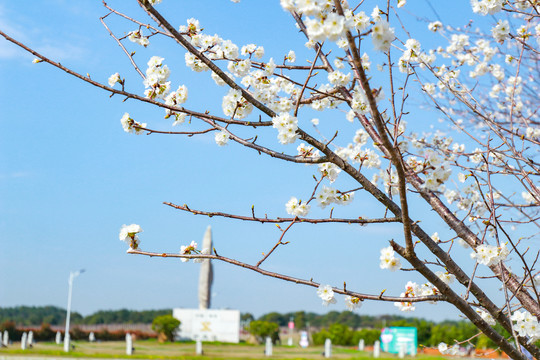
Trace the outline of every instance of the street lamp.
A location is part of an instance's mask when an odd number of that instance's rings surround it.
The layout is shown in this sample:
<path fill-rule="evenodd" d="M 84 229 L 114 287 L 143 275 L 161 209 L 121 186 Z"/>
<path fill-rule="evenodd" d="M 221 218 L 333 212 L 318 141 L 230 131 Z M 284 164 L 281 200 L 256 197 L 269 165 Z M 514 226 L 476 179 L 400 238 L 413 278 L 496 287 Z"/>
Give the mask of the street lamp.
<path fill-rule="evenodd" d="M 70 323 L 71 303 L 72 293 L 73 281 L 75 277 L 76 277 L 85 271 L 86 270 L 82 269 L 81 270 L 74 272 L 70 272 L 68 283 L 69 284 L 68 299 L 67 312 L 65 329 L 64 342 L 64 350 L 65 352 L 69 352 L 70 348 L 70 337 L 69 333 Z"/>

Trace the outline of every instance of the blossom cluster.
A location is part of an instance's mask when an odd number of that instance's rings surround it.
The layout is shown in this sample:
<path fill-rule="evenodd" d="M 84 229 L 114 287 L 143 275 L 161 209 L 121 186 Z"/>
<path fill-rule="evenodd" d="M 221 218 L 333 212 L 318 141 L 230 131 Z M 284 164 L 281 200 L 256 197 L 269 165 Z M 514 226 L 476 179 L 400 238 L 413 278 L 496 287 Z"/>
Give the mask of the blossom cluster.
<path fill-rule="evenodd" d="M 354 163 L 360 164 L 364 168 L 380 168 L 381 162 L 379 155 L 372 149 L 364 148 L 359 144 L 352 146 L 351 143 L 350 147 L 346 148 L 346 156 Z"/>
<path fill-rule="evenodd" d="M 253 97 L 279 114 L 291 111 L 300 96 L 301 88 L 285 76 L 275 77 L 274 72 L 276 65 L 272 57 L 265 63 L 253 64 L 252 57 L 260 58 L 264 57 L 264 48 L 251 43 L 240 48 L 230 40 L 225 40 L 216 35 L 208 35 L 204 34 L 198 20 L 192 18 L 187 20 L 187 25 L 180 26 L 180 32 L 206 57 L 210 60 L 227 60 L 227 71 L 224 75 L 231 79 L 240 78 L 240 83 L 249 90 Z M 229 92 L 223 99 L 223 105 L 224 113 L 228 116 L 234 114 L 236 118 L 240 119 L 248 115 L 252 109 L 251 104 L 244 100 L 236 102 L 240 94 L 233 95 Z M 350 82 L 352 75 L 336 71 L 328 75 L 330 84 L 321 84 L 317 90 L 321 92 L 329 91 L 335 86 L 345 85 Z M 342 101 L 335 97 L 324 97 L 311 102 L 310 106 L 315 109 L 320 110 L 337 107 Z M 198 57 L 188 52 L 185 56 L 186 65 L 194 71 L 199 72 L 209 70 L 208 66 Z M 369 25 L 369 19 L 362 12 L 358 18 L 355 14 L 352 18 L 354 23 L 359 25 L 363 21 Z M 211 76 L 218 85 L 225 85 L 223 74 L 219 75 L 211 71 Z M 284 61 L 291 62 L 296 61 L 296 55 L 293 50 L 284 56 Z M 282 136 L 281 143 L 293 143 L 292 136 Z M 334 17 L 339 21 L 339 15 L 332 13 L 325 15 L 325 19 L 329 21 Z M 365 54 L 366 64 L 369 68 L 369 60 Z M 241 55 L 248 57 L 243 59 L 238 57 Z M 330 7 L 323 6 L 326 12 Z M 349 10 L 346 17 L 352 16 Z"/>
<path fill-rule="evenodd" d="M 431 284 L 427 283 L 420 285 L 414 282 L 409 281 L 405 287 L 405 292 L 400 294 L 400 297 L 405 298 L 410 298 L 414 297 L 423 296 L 438 295 L 439 293 L 438 289 Z M 413 302 L 401 301 L 399 302 L 395 302 L 394 305 L 404 312 L 410 311 L 414 311 L 416 309 Z"/>
<path fill-rule="evenodd" d="M 382 180 L 386 193 L 390 193 L 394 196 L 399 195 L 398 184 L 398 176 L 396 170 L 393 168 L 389 171 L 381 169 L 378 173 L 373 174 L 372 183 L 377 184 L 381 180 Z"/>
<path fill-rule="evenodd" d="M 251 56 L 252 55 L 259 59 L 260 59 L 264 56 L 265 50 L 264 52 L 264 47 L 260 46 L 258 46 L 255 44 L 250 44 L 242 46 L 241 51 L 241 55 L 247 56 Z"/>
<path fill-rule="evenodd" d="M 325 177 L 332 183 L 337 179 L 337 177 L 341 171 L 341 167 L 340 169 L 336 164 L 328 162 L 326 162 L 318 165 L 318 169 L 321 174 Z"/>
<path fill-rule="evenodd" d="M 141 29 L 138 30 L 129 32 L 128 35 L 128 39 L 132 42 L 136 43 L 145 47 L 149 46 L 149 41 L 148 37 L 144 36 Z"/>
<path fill-rule="evenodd" d="M 225 131 L 221 131 L 217 133 L 216 133 L 214 138 L 217 145 L 222 146 L 223 146 L 227 145 L 230 137 L 229 133 L 228 133 Z"/>
<path fill-rule="evenodd" d="M 391 44 L 395 37 L 394 30 L 386 20 L 380 19 L 372 28 L 372 41 L 375 49 L 380 51 L 387 52 L 390 48 Z"/>
<path fill-rule="evenodd" d="M 349 192 L 343 193 L 333 188 L 323 185 L 320 191 L 316 195 L 315 197 L 320 207 L 323 208 L 333 203 L 336 203 L 342 205 L 346 205 L 350 203 L 354 198 L 354 192 Z"/>
<path fill-rule="evenodd" d="M 207 255 L 211 253 L 209 248 L 205 248 L 199 251 L 197 248 L 198 244 L 194 241 L 193 241 L 188 245 L 182 245 L 181 247 L 180 254 L 183 255 L 197 255 L 195 254 Z M 204 258 L 196 258 L 192 260 L 196 263 L 200 263 L 204 261 Z M 181 260 L 183 262 L 188 262 L 190 258 L 186 258 L 182 257 Z"/>
<path fill-rule="evenodd" d="M 335 304 L 336 302 L 335 294 L 330 285 L 326 285 L 320 284 L 317 290 L 317 294 L 323 301 L 323 306 L 327 306 L 330 304 Z M 346 306 L 349 311 L 353 311 L 361 307 L 362 303 L 362 299 L 354 296 L 347 295 L 344 300 Z"/>
<path fill-rule="evenodd" d="M 144 94 L 147 98 L 151 99 L 160 98 L 164 99 L 168 94 L 170 90 L 170 81 L 167 80 L 170 74 L 170 71 L 167 65 L 162 64 L 164 58 L 153 56 L 147 63 L 148 67 L 146 71 L 146 77 L 143 83 L 147 89 Z"/>
<path fill-rule="evenodd" d="M 533 195 L 529 192 L 527 191 L 523 191 L 522 193 L 522 197 L 528 205 L 529 204 L 533 204 L 537 202 L 537 201 Z"/>
<path fill-rule="evenodd" d="M 351 80 L 351 73 L 347 73 L 347 74 L 341 72 L 337 70 L 334 71 L 329 73 L 328 74 L 328 81 L 332 84 L 336 86 L 346 86 Z"/>
<path fill-rule="evenodd" d="M 510 30 L 510 26 L 508 21 L 506 20 L 502 20 L 502 19 L 497 22 L 496 26 L 491 29 L 491 32 L 494 39 L 499 43 L 503 43 L 508 36 L 509 36 Z"/>
<path fill-rule="evenodd" d="M 400 259 L 396 257 L 395 252 L 391 246 L 388 246 L 388 247 L 381 249 L 380 262 L 380 268 L 383 269 L 388 269 L 391 271 L 395 271 L 400 269 L 401 268 L 401 264 Z"/>
<path fill-rule="evenodd" d="M 242 119 L 246 117 L 251 113 L 253 109 L 253 105 L 244 98 L 241 91 L 236 89 L 230 89 L 227 95 L 223 96 L 222 107 L 223 111 L 226 116 L 237 119 Z"/>
<path fill-rule="evenodd" d="M 311 103 L 311 108 L 317 111 L 323 111 L 326 109 L 333 109 L 338 107 L 343 101 L 338 99 L 334 97 L 329 96 L 325 97 L 316 100 Z M 330 92 L 334 87 L 330 84 L 321 84 L 316 90 L 321 93 Z"/>
<path fill-rule="evenodd" d="M 186 21 L 188 25 L 183 25 L 179 26 L 179 31 L 187 35 L 191 38 L 193 39 L 193 37 L 197 36 L 202 30 L 202 29 L 198 20 L 193 18 L 191 18 Z"/>
<path fill-rule="evenodd" d="M 328 306 L 330 304 L 334 304 L 337 302 L 335 298 L 335 295 L 330 285 L 322 285 L 322 284 L 318 287 L 317 291 L 317 295 L 323 300 L 323 304 L 324 306 Z"/>
<path fill-rule="evenodd" d="M 358 86 L 355 86 L 352 92 L 351 109 L 347 115 L 347 120 L 353 123 L 356 114 L 365 115 L 369 113 L 370 109 L 368 100 L 366 95 L 364 89 Z M 377 93 L 375 99 L 377 103 L 384 98 L 384 92 L 380 91 L 382 92 Z"/>
<path fill-rule="evenodd" d="M 246 76 L 249 72 L 251 68 L 252 64 L 250 59 L 243 59 L 245 60 L 235 61 L 230 61 L 228 64 L 227 68 L 230 72 L 236 76 L 241 77 Z"/>
<path fill-rule="evenodd" d="M 449 284 L 453 283 L 455 279 L 455 275 L 452 274 L 447 272 L 438 271 L 436 274 L 445 284 Z"/>
<path fill-rule="evenodd" d="M 532 140 L 540 140 L 540 127 L 538 127 L 534 128 L 529 126 L 529 127 L 526 128 L 526 137 Z"/>
<path fill-rule="evenodd" d="M 144 128 L 148 125 L 145 123 L 139 123 L 134 120 L 130 117 L 129 113 L 124 113 L 124 114 L 120 121 L 125 132 L 132 133 L 133 133 L 137 135 L 143 134 L 144 132 L 145 131 L 140 128 Z"/>
<path fill-rule="evenodd" d="M 123 81 L 121 79 L 119 73 L 114 73 L 116 74 L 112 74 L 108 79 L 108 83 L 110 87 L 113 87 L 117 82 L 120 83 Z"/>
<path fill-rule="evenodd" d="M 407 73 L 412 73 L 412 69 L 411 66 L 417 64 L 420 68 L 424 68 L 428 65 L 432 65 L 436 58 L 435 51 L 431 50 L 427 53 L 423 52 L 419 41 L 415 39 L 408 39 L 405 43 L 405 47 L 406 49 L 403 53 L 398 62 L 398 68 L 400 72 Z"/>
<path fill-rule="evenodd" d="M 477 308 L 475 310 L 485 322 L 492 326 L 495 326 L 496 324 L 495 319 L 487 312 L 481 309 Z"/>
<path fill-rule="evenodd" d="M 288 113 L 281 113 L 272 119 L 273 127 L 278 130 L 278 139 L 281 144 L 287 144 L 294 143 L 298 136 L 296 132 L 298 128 L 298 121 L 296 117 L 292 116 Z"/>
<path fill-rule="evenodd" d="M 437 32 L 443 28 L 443 25 L 441 21 L 436 21 L 428 24 L 428 29 L 433 32 Z"/>
<path fill-rule="evenodd" d="M 485 202 L 483 201 L 481 193 L 477 184 L 473 183 L 461 188 L 459 192 L 452 190 L 448 189 L 443 193 L 449 203 L 451 204 L 455 201 L 457 201 L 456 205 L 458 209 L 466 211 L 471 211 L 475 215 L 471 215 L 470 220 L 473 221 L 479 217 L 483 216 L 487 209 Z M 496 192 L 492 195 L 495 200 L 501 195 Z"/>
<path fill-rule="evenodd" d="M 509 251 L 505 244 L 503 244 L 499 247 L 486 244 L 483 244 L 476 247 L 476 251 L 471 253 L 471 258 L 476 260 L 479 263 L 484 265 L 489 266 L 493 265 L 505 260 L 509 253 Z"/>
<path fill-rule="evenodd" d="M 428 149 L 425 153 L 424 170 L 426 177 L 424 181 L 424 188 L 434 191 L 441 189 L 441 187 L 449 178 L 452 172 L 452 170 L 449 161 L 444 161 L 442 157 L 436 152 Z"/>
<path fill-rule="evenodd" d="M 353 311 L 361 307 L 362 305 L 362 301 L 360 298 L 347 295 L 344 300 L 345 300 L 345 302 L 347 310 L 352 311 Z"/>
<path fill-rule="evenodd" d="M 460 348 L 458 344 L 454 344 L 453 346 L 449 347 L 448 346 L 446 343 L 442 342 L 440 344 L 439 342 L 438 348 L 439 352 L 444 355 L 449 355 L 454 356 L 459 355 L 460 351 Z"/>
<path fill-rule="evenodd" d="M 290 62 L 290 63 L 294 63 L 296 60 L 296 53 L 292 50 L 290 50 L 288 54 L 285 56 L 284 60 Z"/>
<path fill-rule="evenodd" d="M 322 13 L 322 9 L 317 9 L 312 7 L 307 14 L 314 15 L 314 18 L 306 18 L 305 23 L 309 38 L 314 41 L 323 42 L 327 39 L 335 41 L 345 37 L 346 32 L 354 23 L 349 19 L 336 13 Z M 305 8 L 303 9 L 307 10 L 309 9 Z"/>
<path fill-rule="evenodd" d="M 294 83 L 283 77 L 282 78 L 274 77 L 275 64 L 271 58 L 263 70 L 255 70 L 250 72 L 243 77 L 241 81 L 242 85 L 249 87 L 252 94 L 255 98 L 269 107 L 269 108 L 278 113 L 288 112 L 294 109 L 294 105 L 299 95 L 299 90 Z"/>
<path fill-rule="evenodd" d="M 492 15 L 502 10 L 505 0 L 471 0 L 472 10 L 476 13 L 483 15 Z"/>
<path fill-rule="evenodd" d="M 191 53 L 189 53 L 189 52 L 185 54 L 185 64 L 194 71 L 197 72 L 201 72 L 205 71 L 209 69 L 207 65 L 201 60 L 197 57 Z"/>
<path fill-rule="evenodd" d="M 537 318 L 529 313 L 528 311 L 515 311 L 512 315 L 510 319 L 514 322 L 513 328 L 518 334 L 520 336 L 528 337 L 530 342 L 534 342 L 540 339 L 540 325 Z"/>
<path fill-rule="evenodd" d="M 303 202 L 295 197 L 291 197 L 289 201 L 286 204 L 286 210 L 288 214 L 295 216 L 307 216 L 310 210 L 310 205 L 305 202 Z"/>
<path fill-rule="evenodd" d="M 297 148 L 298 154 L 300 157 L 305 158 L 309 158 L 316 159 L 320 158 L 320 152 L 312 146 L 306 145 L 305 143 L 301 143 Z"/>
<path fill-rule="evenodd" d="M 172 92 L 166 96 L 165 100 L 165 104 L 169 106 L 177 106 L 184 103 L 187 99 L 188 95 L 188 88 L 184 85 L 180 85 L 177 90 Z M 166 109 L 166 114 L 165 118 L 170 118 L 168 117 L 174 116 L 175 122 L 174 120 L 173 127 L 182 124 L 185 120 L 186 114 L 169 109 Z"/>
<path fill-rule="evenodd" d="M 382 51 L 388 51 L 391 43 L 395 39 L 394 30 L 389 25 L 387 21 L 381 18 L 379 8 L 376 6 L 371 15 L 372 19 L 363 12 L 360 11 L 355 14 L 348 6 L 348 2 L 342 2 L 342 6 L 344 10 L 344 16 L 340 15 L 333 11 L 333 5 L 331 1 L 323 0 L 306 1 L 302 0 L 281 0 L 281 5 L 285 10 L 300 13 L 306 16 L 304 21 L 308 36 L 310 40 L 307 45 L 312 46 L 314 42 L 323 42 L 327 39 L 336 42 L 339 47 L 344 49 L 348 48 L 346 37 L 346 32 L 350 30 L 355 30 L 362 32 L 368 28 L 372 20 L 374 24 L 371 30 L 372 35 L 372 39 L 375 49 Z M 397 7 L 401 7 L 406 1 L 400 0 Z"/>
<path fill-rule="evenodd" d="M 137 234 L 143 231 L 140 225 L 134 224 L 128 225 L 123 225 L 120 230 L 119 237 L 120 241 L 124 241 L 129 245 L 130 249 L 136 249 L 139 247 L 140 241 Z"/>
<path fill-rule="evenodd" d="M 494 112 L 490 115 L 499 120 L 506 118 L 508 113 L 519 114 L 523 112 L 532 117 L 532 111 L 522 96 L 526 77 L 521 70 L 519 76 L 507 76 L 508 71 L 514 72 L 509 66 L 515 66 L 519 56 L 511 51 L 520 46 L 522 42 L 526 42 L 533 36 L 540 45 L 540 25 L 527 24 L 520 27 L 506 19 L 499 19 L 490 31 L 495 42 L 502 43 L 509 39 L 518 39 L 512 43 L 508 44 L 503 55 L 496 46 L 492 46 L 487 38 L 481 38 L 472 43 L 470 34 L 452 34 L 447 48 L 439 47 L 434 52 L 445 58 L 451 58 L 451 64 L 446 64 L 433 68 L 439 81 L 437 85 L 440 92 L 437 98 L 444 99 L 442 93 L 448 90 L 463 94 L 472 94 L 477 86 L 472 89 L 464 83 L 463 75 L 468 74 L 460 69 L 464 66 L 473 67 L 468 73 L 470 79 L 476 79 L 489 76 L 495 81 L 491 85 L 491 90 L 488 95 L 493 105 Z M 471 2 L 473 11 L 482 15 L 493 14 L 500 11 L 505 2 L 501 0 L 475 0 Z M 529 9 L 533 4 L 526 1 L 517 1 L 511 5 L 513 9 Z M 422 88 L 431 95 L 435 95 L 436 89 L 435 84 L 425 83 Z M 453 115 L 457 112 L 454 106 L 445 106 L 442 111 L 450 111 Z M 498 60 L 502 58 L 506 61 L 507 67 Z M 437 24 L 437 30 L 442 29 L 442 24 Z M 530 30 L 533 25 L 535 34 Z M 511 34 L 512 29 L 516 29 L 515 33 Z M 429 28 L 433 29 L 434 25 L 430 24 Z M 516 15 L 516 19 L 524 16 Z M 488 98 L 481 93 L 482 98 Z M 535 77 L 529 76 L 531 80 Z"/>

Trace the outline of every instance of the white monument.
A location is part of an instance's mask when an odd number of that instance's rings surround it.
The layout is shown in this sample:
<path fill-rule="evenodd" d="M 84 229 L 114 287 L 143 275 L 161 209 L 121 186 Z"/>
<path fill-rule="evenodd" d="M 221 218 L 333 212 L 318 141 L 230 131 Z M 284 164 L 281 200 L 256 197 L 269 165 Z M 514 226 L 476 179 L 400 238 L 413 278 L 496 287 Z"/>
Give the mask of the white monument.
<path fill-rule="evenodd" d="M 96 340 L 94 332 L 90 332 L 89 337 L 89 342 L 95 342 Z"/>
<path fill-rule="evenodd" d="M 377 339 L 377 341 L 375 341 L 373 349 L 373 357 L 375 358 L 379 358 L 380 356 L 380 343 Z"/>
<path fill-rule="evenodd" d="M 211 288 L 213 280 L 213 270 L 211 261 L 208 259 L 202 261 L 200 269 L 198 298 L 199 296 L 199 310 L 206 310 L 210 308 L 211 302 Z M 212 242 L 212 235 L 211 228 L 209 225 L 203 237 L 203 242 L 202 249 L 208 249 L 210 254 L 213 253 Z"/>
<path fill-rule="evenodd" d="M 330 358 L 332 353 L 332 345 L 331 340 L 327 338 L 325 341 L 324 348 L 324 357 L 326 358 Z"/>
<path fill-rule="evenodd" d="M 2 342 L 2 343 L 6 348 L 9 344 L 9 334 L 7 330 L 4 330 Z"/>
<path fill-rule="evenodd" d="M 270 337 L 266 337 L 265 346 L 265 356 L 272 356 L 273 352 L 273 346 L 272 341 Z"/>
<path fill-rule="evenodd" d="M 27 344 L 29 347 L 33 347 L 34 343 L 34 338 L 33 331 L 30 330 L 28 333 Z"/>
<path fill-rule="evenodd" d="M 132 355 L 133 353 L 133 341 L 132 336 L 130 333 L 126 333 L 125 337 L 126 343 L 126 355 Z"/>
<path fill-rule="evenodd" d="M 22 350 L 26 350 L 27 344 L 27 334 L 25 331 L 22 335 L 21 340 L 21 348 Z"/>
<path fill-rule="evenodd" d="M 364 351 L 365 346 L 365 342 L 364 339 L 360 339 L 359 341 L 358 350 L 360 351 Z"/>
<path fill-rule="evenodd" d="M 203 355 L 203 351 L 202 342 L 201 340 L 197 340 L 196 343 L 196 355 Z"/>
<path fill-rule="evenodd" d="M 213 279 L 212 265 L 210 259 L 202 260 L 200 273 L 198 294 L 199 300 L 199 309 L 191 309 L 177 308 L 173 309 L 173 316 L 182 322 L 176 334 L 175 340 L 192 340 L 229 342 L 234 343 L 239 343 L 240 339 L 240 310 L 222 310 L 210 309 L 211 286 Z M 204 235 L 202 249 L 209 249 L 211 255 L 213 252 L 211 227 L 209 226 Z"/>
<path fill-rule="evenodd" d="M 62 342 L 62 336 L 60 332 L 61 331 L 57 331 L 55 341 L 56 339 L 56 344 L 60 345 Z"/>
<path fill-rule="evenodd" d="M 398 357 L 401 359 L 403 359 L 405 356 L 407 348 L 407 344 L 405 343 L 403 343 L 399 345 Z"/>

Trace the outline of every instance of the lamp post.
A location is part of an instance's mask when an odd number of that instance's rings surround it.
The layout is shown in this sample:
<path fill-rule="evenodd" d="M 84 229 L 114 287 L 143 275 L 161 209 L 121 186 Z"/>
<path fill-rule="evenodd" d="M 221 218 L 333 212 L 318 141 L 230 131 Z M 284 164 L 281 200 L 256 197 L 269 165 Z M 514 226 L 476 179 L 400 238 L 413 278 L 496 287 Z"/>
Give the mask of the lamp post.
<path fill-rule="evenodd" d="M 82 269 L 81 270 L 74 272 L 70 272 L 70 274 L 68 282 L 69 286 L 68 295 L 68 302 L 67 309 L 66 322 L 64 340 L 64 350 L 65 352 L 69 352 L 70 348 L 70 334 L 69 336 L 70 321 L 71 305 L 72 293 L 73 281 L 75 277 L 76 277 L 85 271 L 86 270 Z"/>

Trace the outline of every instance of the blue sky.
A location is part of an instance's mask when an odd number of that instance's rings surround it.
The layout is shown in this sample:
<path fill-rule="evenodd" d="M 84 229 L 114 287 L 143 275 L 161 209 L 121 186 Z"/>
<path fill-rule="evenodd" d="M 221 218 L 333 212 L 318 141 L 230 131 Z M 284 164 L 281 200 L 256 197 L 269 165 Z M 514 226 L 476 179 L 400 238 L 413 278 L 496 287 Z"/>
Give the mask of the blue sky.
<path fill-rule="evenodd" d="M 160 129 L 170 129 L 170 120 L 163 120 L 163 110 L 121 99 L 84 83 L 47 64 L 32 64 L 33 57 L 0 39 L 0 125 L 0 306 L 31 305 L 66 305 L 68 272 L 85 267 L 86 272 L 75 280 L 73 310 L 86 314 L 102 309 L 144 309 L 197 306 L 198 265 L 171 259 L 156 259 L 126 254 L 126 245 L 117 239 L 121 224 L 139 223 L 143 228 L 141 248 L 159 252 L 178 252 L 182 244 L 200 240 L 208 224 L 213 228 L 215 246 L 220 254 L 253 263 L 277 241 L 280 232 L 273 226 L 194 216 L 167 207 L 161 202 L 186 203 L 193 208 L 247 214 L 254 204 L 258 215 L 286 216 L 284 205 L 291 196 L 309 196 L 313 184 L 311 167 L 274 160 L 233 144 L 222 148 L 215 144 L 212 135 L 191 138 L 159 135 L 135 136 L 124 133 L 119 120 L 126 111 L 138 122 L 147 122 Z M 58 1 L 10 2 L 0 4 L 0 29 L 47 56 L 104 84 L 115 71 L 126 77 L 129 90 L 142 95 L 144 87 L 120 49 L 98 20 L 108 12 L 98 1 Z M 391 237 L 400 239 L 399 225 L 347 226 L 301 224 L 288 233 L 290 244 L 278 250 L 264 265 L 267 269 L 338 286 L 346 281 L 349 289 L 370 293 L 399 294 L 408 280 L 422 281 L 409 273 L 386 273 L 378 268 L 379 251 Z M 165 0 L 158 7 L 176 27 L 195 16 L 207 33 L 215 33 L 240 45 L 252 43 L 265 46 L 265 58 L 281 59 L 291 48 L 297 50 L 298 63 L 313 56 L 303 45 L 306 40 L 297 32 L 291 19 L 275 1 L 242 1 L 239 5 L 229 1 L 177 2 Z M 314 289 L 289 284 L 222 263 L 215 263 L 213 308 L 232 308 L 258 315 L 268 312 L 345 310 L 341 297 L 335 306 L 324 309 Z M 184 66 L 184 50 L 165 39 L 152 39 L 148 50 L 126 42 L 142 69 L 152 55 L 162 56 L 171 69 L 173 86 L 187 84 L 190 94 L 186 108 L 221 114 L 221 98 L 227 90 L 215 86 L 207 73 L 195 74 Z M 379 216 L 385 211 L 372 200 L 362 195 L 347 209 L 336 208 L 334 215 Z M 457 318 L 457 314 L 449 305 L 425 305 L 411 315 L 434 319 Z M 464 21 L 452 9 L 458 3 L 469 11 L 467 0 L 436 6 L 444 22 Z M 365 302 L 360 314 L 398 313 L 392 303 Z M 110 5 L 138 19 L 147 19 L 137 5 L 126 1 L 110 1 Z M 424 1 L 411 2 L 405 10 L 436 19 Z M 110 16 L 107 23 L 119 34 L 136 29 L 125 21 Z M 426 24 L 418 20 L 410 28 L 420 34 L 426 33 Z M 446 232 L 440 223 L 426 225 L 427 232 Z M 365 1 L 365 12 L 369 14 L 377 1 Z M 407 11 L 404 19 L 413 19 Z M 328 214 L 321 210 L 316 215 Z"/>

